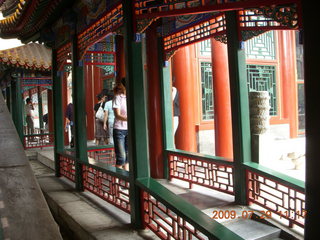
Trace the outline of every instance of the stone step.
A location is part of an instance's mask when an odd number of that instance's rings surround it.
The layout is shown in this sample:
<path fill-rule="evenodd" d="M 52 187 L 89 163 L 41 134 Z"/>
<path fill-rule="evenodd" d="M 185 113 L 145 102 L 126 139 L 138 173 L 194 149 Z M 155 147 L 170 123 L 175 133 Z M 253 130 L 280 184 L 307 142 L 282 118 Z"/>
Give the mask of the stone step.
<path fill-rule="evenodd" d="M 279 237 L 281 230 L 277 228 L 249 219 L 244 219 L 240 218 L 232 221 L 223 222 L 222 224 L 243 238 L 247 240 L 266 240 L 275 239 Z"/>

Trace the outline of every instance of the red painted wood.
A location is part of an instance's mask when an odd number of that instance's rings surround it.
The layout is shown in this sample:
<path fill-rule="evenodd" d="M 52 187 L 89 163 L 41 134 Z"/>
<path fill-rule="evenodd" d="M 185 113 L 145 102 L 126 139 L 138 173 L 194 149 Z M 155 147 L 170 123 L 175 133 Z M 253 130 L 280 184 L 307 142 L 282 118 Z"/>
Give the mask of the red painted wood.
<path fill-rule="evenodd" d="M 232 128 L 231 107 L 229 77 L 227 45 L 213 39 L 211 40 L 212 58 L 212 73 L 214 93 L 214 113 L 215 135 L 215 155 L 228 158 L 233 158 Z"/>
<path fill-rule="evenodd" d="M 197 100 L 194 96 L 194 89 L 197 84 L 194 71 L 194 65 L 192 60 L 190 56 L 194 56 L 194 46 L 190 46 L 182 48 L 173 56 L 172 61 L 172 72 L 173 84 L 179 92 L 180 100 L 180 108 L 181 114 L 179 118 L 179 125 L 177 131 L 175 135 L 175 140 L 176 148 L 187 151 L 197 152 L 196 131 L 195 115 Z"/>
<path fill-rule="evenodd" d="M 162 120 L 161 101 L 160 88 L 159 67 L 157 45 L 157 34 L 156 30 L 157 24 L 155 23 L 150 26 L 146 32 L 147 46 L 147 62 L 148 94 L 148 111 L 149 143 L 150 168 L 151 172 L 151 177 L 156 178 L 163 178 L 163 151 Z"/>

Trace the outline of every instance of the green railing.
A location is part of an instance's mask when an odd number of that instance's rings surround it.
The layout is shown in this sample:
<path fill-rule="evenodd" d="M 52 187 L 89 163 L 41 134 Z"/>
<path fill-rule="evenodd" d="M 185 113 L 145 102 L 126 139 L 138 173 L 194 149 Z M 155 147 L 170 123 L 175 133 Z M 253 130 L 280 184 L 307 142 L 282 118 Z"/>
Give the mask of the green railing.
<path fill-rule="evenodd" d="M 156 235 L 162 239 L 166 239 L 170 236 L 174 239 L 191 239 L 191 235 L 199 239 L 242 239 L 234 233 L 202 212 L 191 204 L 167 189 L 152 178 L 136 179 L 136 184 L 141 190 L 143 197 L 142 201 L 144 211 L 141 217 L 144 225 L 153 231 Z M 130 213 L 129 172 L 123 170 L 107 164 L 93 161 L 89 159 L 88 163 L 80 163 L 82 166 L 83 183 L 84 189 L 89 191 L 112 204 L 125 212 Z M 75 166 L 77 159 L 74 157 L 64 153 L 58 153 L 58 157 L 60 164 L 60 174 L 75 182 L 76 177 Z M 165 212 L 166 216 L 162 216 Z"/>
<path fill-rule="evenodd" d="M 304 182 L 255 163 L 244 163 L 244 168 L 246 172 L 247 190 L 247 200 L 248 204 L 254 203 L 277 215 L 282 219 L 286 221 L 289 227 L 298 226 L 304 228 L 304 219 L 306 215 L 305 206 L 305 187 Z M 169 179 L 176 178 L 187 182 L 191 185 L 196 184 L 212 189 L 231 194 L 234 194 L 233 190 L 234 186 L 234 164 L 228 159 L 183 151 L 179 150 L 167 150 L 168 161 L 169 165 Z"/>
<path fill-rule="evenodd" d="M 304 222 L 306 214 L 305 205 L 305 186 L 304 182 L 286 175 L 262 166 L 256 163 L 245 163 L 247 183 L 247 199 L 249 204 L 252 203 L 259 205 L 286 221 L 289 227 L 296 225 L 304 229 Z"/>
<path fill-rule="evenodd" d="M 230 239 L 234 240 L 243 239 L 223 225 L 212 219 L 193 205 L 169 190 L 152 178 L 136 179 L 137 185 L 142 189 L 144 210 L 143 212 L 143 216 L 146 226 L 162 239 Z"/>
<path fill-rule="evenodd" d="M 142 197 L 143 214 L 141 217 L 145 226 L 152 230 L 160 239 L 185 239 L 184 236 L 193 237 L 197 239 L 241 239 L 241 238 L 217 222 L 183 199 L 172 192 L 152 178 L 136 179 L 135 184 L 141 189 Z M 245 163 L 243 168 L 246 172 L 247 186 L 247 196 L 248 204 L 253 203 L 259 205 L 269 211 L 280 216 L 287 221 L 290 228 L 294 225 L 304 227 L 305 207 L 304 182 L 254 163 Z M 234 177 L 233 172 L 234 167 L 232 162 L 228 159 L 200 154 L 196 154 L 178 150 L 169 150 L 167 153 L 170 171 L 170 178 L 177 178 L 181 180 L 231 194 L 233 194 Z M 117 168 L 109 164 L 98 162 L 89 158 L 89 163 L 81 163 L 82 175 L 84 189 L 93 193 L 124 211 L 130 214 L 130 179 L 129 172 Z M 75 182 L 75 168 L 76 158 L 64 153 L 59 153 L 60 173 Z M 87 150 L 95 152 L 107 148 L 103 146 L 98 149 L 92 147 Z"/>

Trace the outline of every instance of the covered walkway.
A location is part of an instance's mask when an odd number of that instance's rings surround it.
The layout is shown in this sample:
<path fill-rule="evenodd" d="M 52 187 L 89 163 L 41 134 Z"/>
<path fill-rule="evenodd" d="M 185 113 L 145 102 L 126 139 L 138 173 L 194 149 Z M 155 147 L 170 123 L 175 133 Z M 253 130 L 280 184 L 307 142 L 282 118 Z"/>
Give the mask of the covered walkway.
<path fill-rule="evenodd" d="M 25 152 L 31 161 L 31 165 L 54 216 L 62 229 L 66 229 L 66 237 L 72 236 L 76 239 L 120 239 L 153 239 L 158 238 L 149 230 L 134 230 L 130 224 L 130 216 L 124 212 L 120 212 L 111 204 L 107 203 L 88 191 L 82 192 L 78 192 L 74 190 L 74 184 L 65 178 L 58 179 L 54 177 L 54 158 L 53 149 L 32 149 Z M 263 217 L 262 210 L 258 208 L 235 205 L 233 196 L 194 185 L 193 189 L 189 189 L 189 185 L 178 180 L 169 181 L 160 179 L 159 183 L 185 200 L 200 209 L 207 215 L 222 223 L 229 229 L 236 233 L 244 239 L 303 239 L 303 233 L 295 231 L 286 227 L 283 223 L 268 219 L 269 225 L 264 224 L 265 218 Z M 236 218 L 232 219 L 217 215 L 223 213 L 235 211 Z M 251 219 L 245 215 L 252 212 L 254 213 Z M 91 160 L 92 165 L 95 161 Z"/>
<path fill-rule="evenodd" d="M 8 14 L 4 20 L 0 20 L 0 37 L 16 37 L 26 42 L 41 41 L 52 48 L 52 66 L 51 77 L 52 83 L 50 120 L 51 126 L 49 133 L 24 135 L 23 131 L 20 80 L 25 80 L 19 72 L 10 76 L 14 108 L 10 108 L 21 141 L 46 138 L 51 145 L 54 139 L 54 160 L 55 178 L 68 178 L 73 184 L 74 190 L 81 192 L 88 191 L 116 207 L 118 211 L 130 214 L 130 222 L 135 229 L 148 228 L 161 239 L 243 239 L 244 225 L 233 228 L 231 221 L 219 221 L 227 218 L 227 210 L 220 206 L 217 219 L 203 212 L 207 205 L 196 205 L 201 201 L 183 194 L 177 194 L 177 189 L 171 191 L 167 182 L 159 179 L 184 181 L 190 189 L 198 185 L 210 191 L 217 191 L 226 194 L 233 199 L 233 206 L 260 206 L 266 214 L 283 218 L 287 227 L 305 229 L 305 239 L 319 238 L 318 218 L 320 213 L 319 168 L 320 142 L 319 111 L 315 103 L 319 102 L 318 60 L 318 38 L 314 33 L 312 16 L 318 15 L 311 5 L 304 0 L 254 1 L 168 0 L 164 1 L 150 0 L 96 1 L 92 6 L 86 1 L 31 1 L 10 1 L 12 5 L 3 5 L 1 9 Z M 305 54 L 306 144 L 306 182 L 301 181 L 263 166 L 253 159 L 248 92 L 243 41 L 270 29 L 301 30 Z M 172 86 L 184 87 L 184 99 L 188 99 L 191 90 L 195 87 L 189 67 L 194 64 L 185 47 L 208 38 L 226 43 L 218 48 L 222 52 L 215 59 L 224 56 L 222 67 L 228 66 L 228 71 L 218 67 L 218 73 L 228 73 L 219 79 L 219 93 L 226 92 L 230 99 L 227 104 L 222 97 L 218 105 L 227 107 L 216 116 L 229 112 L 218 121 L 228 120 L 230 131 L 217 134 L 219 151 L 226 150 L 228 154 L 212 156 L 195 153 L 195 138 L 192 111 L 188 109 L 188 101 L 182 101 L 184 109 L 182 114 L 185 121 L 178 131 L 177 143 L 186 148 L 176 149 L 173 129 Z M 113 148 L 109 146 L 91 147 L 86 144 L 93 129 L 90 124 L 94 119 L 91 102 L 86 101 L 87 97 L 92 101 L 94 92 L 102 87 L 102 81 L 94 81 L 98 75 L 103 75 L 106 86 L 111 78 L 118 82 L 121 77 L 126 77 L 128 125 L 129 159 L 130 172 L 113 166 Z M 65 146 L 64 108 L 72 97 L 74 107 L 74 149 Z M 92 69 L 93 65 L 99 70 L 97 75 Z M 221 125 L 216 128 L 222 130 L 228 129 Z M 68 87 L 70 75 L 72 88 Z M 242 220 L 244 210 L 240 210 Z M 290 79 L 290 73 L 285 78 Z"/>

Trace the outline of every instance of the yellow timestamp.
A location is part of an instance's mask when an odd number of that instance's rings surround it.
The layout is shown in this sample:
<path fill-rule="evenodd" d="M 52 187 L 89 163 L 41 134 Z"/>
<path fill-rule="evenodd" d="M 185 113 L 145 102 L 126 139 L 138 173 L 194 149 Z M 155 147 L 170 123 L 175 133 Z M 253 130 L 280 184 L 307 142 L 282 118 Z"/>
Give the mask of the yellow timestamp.
<path fill-rule="evenodd" d="M 299 218 L 305 218 L 307 212 L 305 210 L 299 211 L 288 211 L 290 210 L 279 211 L 259 210 L 260 211 L 254 210 L 242 210 L 240 213 L 235 210 L 215 210 L 211 213 L 213 213 L 212 219 L 234 219 L 239 218 L 246 219 L 250 219 L 255 212 L 256 214 L 255 218 L 264 219 L 270 219 L 272 218 L 272 214 L 275 214 L 280 216 L 280 218 L 289 218 L 294 215 L 296 215 L 298 219 Z"/>

